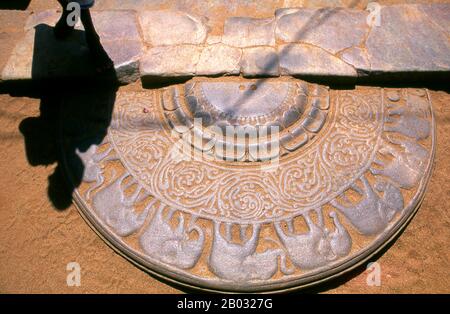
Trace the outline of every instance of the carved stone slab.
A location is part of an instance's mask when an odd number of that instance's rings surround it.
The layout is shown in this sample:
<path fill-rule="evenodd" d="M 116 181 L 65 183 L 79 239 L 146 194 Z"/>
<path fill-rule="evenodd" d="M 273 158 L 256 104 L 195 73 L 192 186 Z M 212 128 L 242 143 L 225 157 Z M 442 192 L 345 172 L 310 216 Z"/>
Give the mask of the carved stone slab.
<path fill-rule="evenodd" d="M 207 290 L 251 292 L 294 289 L 311 285 L 346 271 L 366 260 L 398 233 L 412 217 L 422 199 L 431 170 L 434 156 L 434 119 L 428 92 L 420 89 L 357 88 L 353 90 L 336 90 L 294 79 L 242 80 L 219 79 L 215 80 L 197 79 L 184 84 L 153 91 L 120 93 L 116 95 L 111 121 L 106 136 L 88 131 L 83 125 L 99 123 L 99 117 L 86 120 L 79 126 L 63 126 L 62 133 L 66 153 L 66 163 L 69 176 L 73 178 L 82 169 L 82 181 L 75 193 L 75 199 L 82 214 L 102 237 L 117 250 L 135 263 L 151 272 L 189 286 Z M 67 105 L 64 114 L 74 116 Z M 246 135 L 239 141 L 239 133 L 243 129 Z"/>

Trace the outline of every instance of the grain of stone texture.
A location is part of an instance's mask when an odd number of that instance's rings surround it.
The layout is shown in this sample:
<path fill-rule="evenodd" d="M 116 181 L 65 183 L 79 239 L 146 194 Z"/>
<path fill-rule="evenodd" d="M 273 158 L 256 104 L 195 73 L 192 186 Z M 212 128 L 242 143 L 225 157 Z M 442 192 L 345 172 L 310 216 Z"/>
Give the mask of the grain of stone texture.
<path fill-rule="evenodd" d="M 293 75 L 328 76 L 357 77 L 357 73 L 354 68 L 340 59 L 319 48 L 312 46 L 300 44 L 289 44 L 285 45 L 279 45 L 278 52 L 280 59 L 280 63 L 281 73 L 285 75 Z"/>
<path fill-rule="evenodd" d="M 334 54 L 344 49 L 359 45 L 363 42 L 368 30 L 368 26 L 366 21 L 368 13 L 366 11 L 334 8 L 336 9 L 282 9 L 276 11 L 277 23 L 276 35 L 278 39 L 287 43 L 306 43 L 320 47 Z"/>
<path fill-rule="evenodd" d="M 92 17 L 96 30 L 101 38 L 105 41 L 112 40 L 129 40 L 140 41 L 141 39 L 138 29 L 136 14 L 134 11 L 124 11 L 98 11 L 93 13 Z"/>
<path fill-rule="evenodd" d="M 196 75 L 204 75 L 208 76 L 215 75 L 222 75 L 229 74 L 239 75 L 240 71 L 240 64 L 242 53 L 241 49 L 236 48 L 228 46 L 221 44 L 216 44 L 204 48 L 201 53 L 196 69 Z"/>
<path fill-rule="evenodd" d="M 139 69 L 140 59 L 142 55 L 142 45 L 140 41 L 130 40 L 118 41 L 107 41 L 103 43 L 103 47 L 113 61 L 114 63 L 116 75 L 120 83 L 130 83 L 136 81 L 140 78 L 140 74 Z"/>
<path fill-rule="evenodd" d="M 201 17 L 198 17 L 178 11 L 144 11 L 139 14 L 139 18 L 145 42 L 148 44 L 155 46 L 175 45 L 186 44 L 201 44 L 205 42 L 208 30 Z"/>
<path fill-rule="evenodd" d="M 370 62 L 366 52 L 364 49 L 358 47 L 354 47 L 344 51 L 341 56 L 342 60 L 353 66 L 358 70 L 367 71 L 367 72 L 371 70 Z"/>
<path fill-rule="evenodd" d="M 264 76 L 280 76 L 279 58 L 276 49 L 271 47 L 255 47 L 253 48 L 247 48 L 243 50 L 242 70 L 242 74 L 247 77 Z"/>
<path fill-rule="evenodd" d="M 183 292 L 158 280 L 140 270 L 115 252 L 98 237 L 80 216 L 73 205 L 65 210 L 58 210 L 53 207 L 47 196 L 48 177 L 54 172 L 55 164 L 45 167 L 33 167 L 28 163 L 22 135 L 19 131 L 19 125 L 26 118 L 39 116 L 39 100 L 5 95 L 0 95 L 2 135 L 0 139 L 0 187 L 0 260 L 0 290 L 4 293 L 180 293 Z M 353 273 L 337 286 L 328 283 L 321 285 L 318 291 L 335 294 L 340 293 L 450 293 L 448 282 L 450 272 L 448 265 L 450 256 L 446 247 L 450 235 L 448 209 L 450 198 L 450 187 L 448 177 L 450 170 L 450 115 L 450 95 L 444 92 L 431 92 L 437 123 L 437 151 L 435 168 L 421 208 L 401 237 L 377 261 L 382 269 L 382 283 L 380 287 L 371 287 L 366 284 L 368 272 Z M 66 283 L 66 264 L 75 261 L 81 265 L 81 287 L 68 287 Z M 139 90 L 136 85 L 128 85 L 120 90 Z"/>
<path fill-rule="evenodd" d="M 257 19 L 241 17 L 231 17 L 225 23 L 224 28 L 223 43 L 232 46 L 239 47 L 264 46 L 275 46 L 275 38 L 274 31 L 275 23 L 274 19 Z"/>
<path fill-rule="evenodd" d="M 450 4 L 441 3 L 443 4 L 425 5 L 420 5 L 418 8 L 426 14 L 429 21 L 439 28 L 449 36 L 450 36 Z"/>
<path fill-rule="evenodd" d="M 181 46 L 164 46 L 151 48 L 141 60 L 141 66 L 140 71 L 142 77 L 177 77 L 194 76 L 196 73 L 196 68 L 202 52 L 202 47 L 193 45 L 185 45 Z"/>
<path fill-rule="evenodd" d="M 64 78 L 76 78 L 91 77 L 95 75 L 95 68 L 92 62 L 90 52 L 84 41 L 84 33 L 77 31 L 67 40 L 63 42 L 57 41 L 54 37 L 52 28 L 41 25 L 36 29 L 28 30 L 25 36 L 16 46 L 2 73 L 3 80 L 53 79 Z M 117 41 L 102 41 L 103 46 L 115 65 L 116 74 L 119 81 L 123 83 L 128 83 L 139 78 L 138 65 L 142 49 L 141 43 L 137 41 Z"/>
<path fill-rule="evenodd" d="M 366 46 L 371 64 L 372 71 L 389 72 L 440 71 L 447 71 L 450 67 L 450 42 L 448 36 L 433 22 L 429 18 L 422 10 L 423 6 L 411 5 L 407 6 L 397 6 L 383 7 L 381 11 L 381 27 L 373 27 L 367 39 Z M 443 10 L 450 10 L 450 3 L 443 8 Z"/>

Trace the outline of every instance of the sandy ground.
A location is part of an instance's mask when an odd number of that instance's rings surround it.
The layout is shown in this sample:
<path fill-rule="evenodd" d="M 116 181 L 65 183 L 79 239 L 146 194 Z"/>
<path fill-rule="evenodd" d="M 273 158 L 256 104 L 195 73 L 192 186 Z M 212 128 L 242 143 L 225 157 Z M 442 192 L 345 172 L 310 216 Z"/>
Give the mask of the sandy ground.
<path fill-rule="evenodd" d="M 51 126 L 41 125 L 39 134 L 32 134 L 32 138 L 36 138 L 34 149 L 42 152 L 39 161 L 26 154 L 24 133 L 30 135 L 34 129 L 29 127 L 43 120 L 34 118 L 40 115 L 41 99 L 0 93 L 0 218 L 0 293 L 175 293 L 184 292 L 176 287 L 168 285 L 138 269 L 110 248 L 91 230 L 65 196 L 64 181 L 54 173 L 56 167 Z M 436 116 L 438 141 L 435 169 L 421 209 L 401 237 L 377 260 L 382 270 L 382 287 L 370 287 L 366 284 L 367 272 L 360 269 L 339 280 L 321 286 L 313 292 L 343 293 L 450 293 L 449 247 L 450 227 L 449 209 L 450 205 L 450 94 L 443 91 L 431 91 Z M 8 51 L 13 47 L 15 38 L 20 38 L 20 29 L 14 28 L 14 23 L 22 14 L 17 13 L 8 20 L 0 15 L 0 67 Z M 77 262 L 81 267 L 81 287 L 68 287 L 66 283 L 67 272 L 66 267 L 69 262 Z M 37 10 L 55 7 L 56 1 L 33 0 L 28 8 Z M 52 197 L 48 196 L 49 179 L 56 188 L 50 192 Z M 99 0 L 98 4 L 113 4 L 113 0 Z M 424 1 L 378 1 L 383 2 L 428 2 Z M 54 194 L 61 196 L 58 201 Z M 131 86 L 123 89 L 139 88 Z"/>

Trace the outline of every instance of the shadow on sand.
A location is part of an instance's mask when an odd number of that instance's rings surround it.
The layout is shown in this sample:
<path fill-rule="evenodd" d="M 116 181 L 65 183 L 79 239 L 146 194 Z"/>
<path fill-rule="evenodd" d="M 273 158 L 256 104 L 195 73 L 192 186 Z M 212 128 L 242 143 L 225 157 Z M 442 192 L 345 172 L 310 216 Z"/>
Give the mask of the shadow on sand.
<path fill-rule="evenodd" d="M 84 32 L 77 30 L 66 40 L 58 41 L 53 37 L 53 28 L 43 24 L 35 26 L 35 34 L 32 67 L 32 83 L 12 82 L 1 88 L 13 96 L 24 96 L 40 99 L 40 116 L 26 118 L 20 124 L 19 129 L 24 138 L 25 148 L 28 161 L 32 166 L 44 166 L 57 165 L 54 172 L 48 179 L 48 197 L 56 209 L 63 210 L 69 207 L 72 202 L 72 192 L 80 185 L 84 171 L 84 166 L 76 152 L 85 152 L 92 145 L 101 143 L 106 134 L 110 123 L 116 92 L 118 87 L 116 75 L 113 69 L 101 74 L 96 73 L 95 66 L 85 41 Z M 63 159 L 63 154 L 71 165 L 71 177 L 69 181 L 64 177 L 65 173 Z"/>

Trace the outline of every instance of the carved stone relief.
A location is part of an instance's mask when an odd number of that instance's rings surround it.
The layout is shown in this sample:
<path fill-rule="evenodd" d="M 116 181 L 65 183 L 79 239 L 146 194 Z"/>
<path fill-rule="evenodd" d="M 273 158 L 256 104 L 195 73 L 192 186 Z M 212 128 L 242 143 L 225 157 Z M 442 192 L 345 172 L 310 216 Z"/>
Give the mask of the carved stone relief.
<path fill-rule="evenodd" d="M 206 80 L 196 79 L 185 84 L 139 93 L 124 92 L 117 95 L 112 119 L 107 135 L 101 144 L 91 146 L 85 151 L 75 151 L 84 166 L 83 182 L 76 191 L 75 197 L 82 213 L 99 232 L 121 252 L 149 270 L 187 285 L 209 290 L 244 291 L 282 290 L 309 285 L 318 280 L 343 272 L 371 254 L 394 235 L 414 213 L 423 196 L 430 173 L 434 154 L 434 119 L 427 91 L 412 89 L 357 88 L 353 90 L 332 90 L 326 87 L 293 79 L 241 80 Z M 67 159 L 67 171 L 73 171 L 71 160 Z"/>

